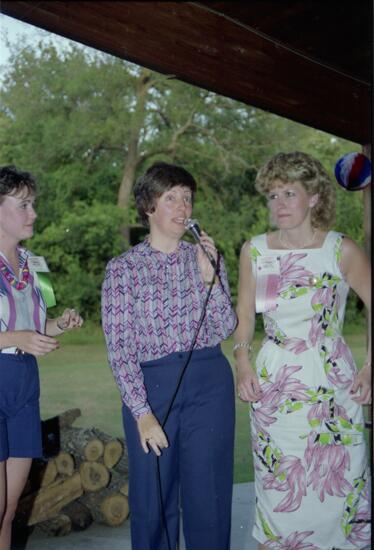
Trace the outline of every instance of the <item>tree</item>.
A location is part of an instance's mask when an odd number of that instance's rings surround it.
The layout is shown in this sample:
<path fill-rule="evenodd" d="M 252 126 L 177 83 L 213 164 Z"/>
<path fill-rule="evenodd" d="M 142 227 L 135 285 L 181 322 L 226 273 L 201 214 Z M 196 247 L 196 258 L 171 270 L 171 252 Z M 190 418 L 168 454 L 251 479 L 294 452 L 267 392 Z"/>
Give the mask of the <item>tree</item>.
<path fill-rule="evenodd" d="M 270 133 L 268 117 L 262 112 L 236 102 L 139 67 L 102 53 L 90 53 L 76 45 L 59 52 L 54 45 L 40 43 L 34 47 L 20 47 L 14 51 L 3 82 L 1 98 L 3 118 L 2 155 L 12 161 L 28 166 L 42 177 L 45 170 L 56 175 L 60 184 L 57 192 L 63 200 L 92 199 L 91 177 L 103 171 L 102 164 L 111 164 L 118 176 L 115 185 L 109 187 L 110 202 L 116 192 L 118 205 L 125 210 L 128 206 L 131 188 L 136 174 L 148 163 L 161 156 L 186 163 L 195 169 L 216 164 L 219 176 L 240 173 L 255 166 L 262 157 L 261 150 L 275 148 L 288 132 L 283 120 L 276 118 L 272 120 Z M 296 126 L 287 141 L 297 140 Z M 49 190 L 50 186 L 43 181 L 43 189 Z M 205 176 L 211 175 L 211 171 L 205 170 Z"/>
<path fill-rule="evenodd" d="M 80 201 L 75 203 L 73 210 L 64 212 L 58 223 L 52 223 L 32 239 L 31 248 L 47 258 L 57 302 L 61 308 L 75 306 L 88 318 L 98 321 L 100 317 L 100 292 L 105 265 L 109 258 L 122 252 L 122 241 L 120 233 L 122 214 L 118 206 L 95 201 L 90 205 L 84 202 Z"/>
<path fill-rule="evenodd" d="M 107 260 L 128 246 L 128 238 L 121 241 L 120 232 L 137 224 L 131 191 L 135 178 L 157 159 L 183 164 L 199 180 L 195 212 L 204 228 L 213 235 L 224 254 L 234 295 L 236 291 L 238 257 L 243 240 L 268 228 L 268 216 L 264 201 L 254 190 L 255 172 L 267 158 L 278 151 L 303 150 L 316 155 L 331 171 L 338 156 L 352 149 L 351 144 L 205 90 L 197 88 L 107 55 L 71 43 L 62 49 L 46 41 L 33 46 L 21 44 L 15 47 L 6 70 L 0 93 L 0 162 L 14 164 L 35 174 L 39 181 L 37 234 L 31 245 L 39 252 L 44 251 L 54 270 L 59 272 L 56 280 L 58 295 L 66 296 L 69 281 L 76 281 L 73 299 L 78 300 L 86 314 L 96 316 L 101 277 Z M 362 226 L 359 196 L 348 198 L 340 192 L 338 222 L 343 222 L 350 208 L 351 229 Z M 58 240 L 56 235 L 69 225 L 73 228 L 68 239 Z M 88 244 L 93 234 L 100 245 L 98 250 Z M 90 216 L 95 230 L 88 230 Z M 104 217 L 97 223 L 100 209 Z M 88 265 L 90 276 L 85 277 Z"/>

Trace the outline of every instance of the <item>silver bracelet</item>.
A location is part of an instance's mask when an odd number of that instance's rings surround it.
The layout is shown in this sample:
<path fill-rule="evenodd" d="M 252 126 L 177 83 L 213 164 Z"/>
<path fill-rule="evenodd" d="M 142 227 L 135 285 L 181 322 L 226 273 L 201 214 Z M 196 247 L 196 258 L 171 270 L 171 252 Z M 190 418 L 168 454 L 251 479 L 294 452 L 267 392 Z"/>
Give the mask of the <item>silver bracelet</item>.
<path fill-rule="evenodd" d="M 235 344 L 234 344 L 233 348 L 233 352 L 234 352 L 238 349 L 242 348 L 246 348 L 247 349 L 249 354 L 253 353 L 252 352 L 252 347 L 250 343 L 246 341 L 242 341 Z"/>

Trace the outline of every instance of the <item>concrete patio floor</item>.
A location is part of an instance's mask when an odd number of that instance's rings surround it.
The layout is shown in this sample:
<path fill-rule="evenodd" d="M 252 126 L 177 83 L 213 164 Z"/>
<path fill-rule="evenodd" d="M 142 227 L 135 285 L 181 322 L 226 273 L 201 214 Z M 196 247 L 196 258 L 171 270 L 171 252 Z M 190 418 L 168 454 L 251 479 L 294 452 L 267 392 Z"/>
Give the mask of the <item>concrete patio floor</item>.
<path fill-rule="evenodd" d="M 111 528 L 95 524 L 86 530 L 72 533 L 64 537 L 55 538 L 47 537 L 43 533 L 35 532 L 25 541 L 19 541 L 12 545 L 12 550 L 69 550 L 73 548 L 77 550 L 131 550 L 130 533 L 130 524 L 128 520 L 120 528 Z M 251 535 L 254 509 L 254 490 L 253 483 L 234 484 L 233 496 L 231 550 L 256 550 L 258 545 Z M 183 542 L 179 550 L 186 550 Z M 202 550 L 215 550 L 203 548 Z"/>

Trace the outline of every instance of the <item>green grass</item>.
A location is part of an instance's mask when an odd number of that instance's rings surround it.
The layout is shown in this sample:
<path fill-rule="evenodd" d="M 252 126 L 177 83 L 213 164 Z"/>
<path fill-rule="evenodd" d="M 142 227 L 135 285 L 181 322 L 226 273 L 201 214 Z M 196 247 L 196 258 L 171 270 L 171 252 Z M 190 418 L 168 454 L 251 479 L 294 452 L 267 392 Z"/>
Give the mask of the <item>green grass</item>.
<path fill-rule="evenodd" d="M 86 325 L 82 330 L 61 336 L 61 349 L 39 359 L 41 383 L 41 411 L 43 420 L 71 408 L 80 407 L 83 416 L 76 420 L 75 426 L 95 426 L 114 436 L 122 436 L 121 401 L 107 362 L 105 343 L 101 329 L 93 325 Z M 253 480 L 249 430 L 248 405 L 237 399 L 236 406 L 235 468 L 234 473 L 235 483 Z M 346 339 L 359 366 L 365 358 L 365 337 L 363 333 L 346 331 Z M 223 345 L 223 351 L 233 365 L 232 340 L 228 339 Z M 258 334 L 254 341 L 254 352 L 258 349 L 262 336 Z"/>

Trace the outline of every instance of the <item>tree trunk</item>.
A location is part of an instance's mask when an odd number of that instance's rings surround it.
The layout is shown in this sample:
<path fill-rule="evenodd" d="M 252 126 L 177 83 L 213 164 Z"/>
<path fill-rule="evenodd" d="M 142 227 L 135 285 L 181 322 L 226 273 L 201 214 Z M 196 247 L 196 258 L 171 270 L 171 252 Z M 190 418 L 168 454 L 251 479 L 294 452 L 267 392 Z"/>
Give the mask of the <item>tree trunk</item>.
<path fill-rule="evenodd" d="M 104 446 L 103 442 L 98 439 L 91 439 L 93 440 L 88 441 L 84 449 L 84 455 L 88 461 L 96 461 L 102 457 L 104 452 Z"/>
<path fill-rule="evenodd" d="M 127 456 L 127 450 L 123 438 L 115 438 L 107 434 L 96 428 L 70 428 L 61 433 L 61 447 L 63 451 L 71 453 L 78 457 L 80 462 L 85 460 L 94 461 L 98 461 L 102 459 L 108 468 L 113 468 L 123 457 L 127 466 L 128 461 Z"/>
<path fill-rule="evenodd" d="M 90 526 L 93 522 L 93 518 L 91 513 L 89 509 L 82 503 L 77 500 L 70 503 L 61 510 L 61 512 L 69 517 L 71 521 L 71 527 L 73 531 L 80 531 L 84 530 Z"/>
<path fill-rule="evenodd" d="M 128 143 L 128 148 L 125 160 L 125 168 L 118 194 L 118 205 L 125 210 L 128 205 L 131 192 L 135 177 L 136 170 L 140 159 L 138 149 L 141 131 L 143 129 L 146 116 L 146 104 L 148 91 L 152 83 L 151 76 L 151 72 L 147 69 L 142 68 L 137 87 L 136 98 L 136 106 L 132 118 L 132 125 L 130 131 L 130 135 Z"/>
<path fill-rule="evenodd" d="M 42 521 L 52 518 L 58 514 L 62 508 L 70 502 L 80 497 L 83 493 L 81 478 L 78 471 L 71 476 L 63 480 L 57 481 L 35 493 L 33 493 L 21 499 L 17 511 L 17 515 L 28 525 L 34 525 Z"/>
<path fill-rule="evenodd" d="M 81 416 L 81 410 L 78 408 L 73 408 L 75 409 L 70 409 L 65 411 L 59 415 L 49 418 L 42 422 L 47 422 L 58 419 L 58 424 L 61 430 L 71 426 L 76 419 L 77 418 Z"/>
<path fill-rule="evenodd" d="M 73 474 L 75 468 L 75 464 L 73 456 L 69 453 L 65 452 L 60 452 L 54 460 L 57 468 L 57 472 L 62 475 L 69 476 Z"/>
<path fill-rule="evenodd" d="M 128 461 L 128 457 L 127 448 L 125 442 L 123 442 L 123 453 L 120 459 L 115 466 L 115 471 L 122 475 L 122 477 L 127 477 L 128 475 L 129 470 Z"/>
<path fill-rule="evenodd" d="M 123 449 L 122 445 L 118 439 L 114 439 L 105 443 L 103 460 L 105 466 L 110 469 L 116 466 L 120 460 L 123 454 Z"/>
<path fill-rule="evenodd" d="M 125 481 L 122 485 L 120 489 L 120 493 L 128 497 L 129 491 L 129 482 L 127 481 Z"/>
<path fill-rule="evenodd" d="M 115 467 L 124 474 L 128 474 L 128 462 L 127 449 L 123 438 L 115 438 L 107 434 L 96 428 L 85 429 L 72 427 L 65 430 L 61 433 L 61 447 L 62 451 L 73 455 L 78 468 L 85 461 L 99 462 L 103 461 L 106 467 L 111 469 Z"/>
<path fill-rule="evenodd" d="M 147 69 L 142 68 L 140 77 L 138 81 L 136 95 L 136 106 L 131 121 L 131 125 L 130 134 L 127 146 L 127 152 L 124 161 L 124 171 L 118 193 L 118 206 L 125 211 L 128 207 L 132 189 L 135 179 L 136 171 L 140 161 L 139 148 L 140 135 L 143 128 L 147 112 L 146 109 L 147 93 L 152 83 L 151 78 L 151 72 Z M 124 224 L 121 229 L 123 238 L 126 243 L 130 243 L 130 230 L 128 225 Z"/>
<path fill-rule="evenodd" d="M 110 494 L 102 499 L 101 506 L 101 512 L 106 523 L 111 526 L 118 526 L 122 524 L 127 518 L 129 514 L 128 498 L 124 495 L 117 493 L 119 494 Z"/>
<path fill-rule="evenodd" d="M 79 500 L 90 510 L 95 522 L 102 523 L 112 526 L 119 526 L 125 521 L 129 514 L 128 498 L 120 493 L 113 493 L 110 488 L 102 490 L 98 493 L 85 493 Z"/>
<path fill-rule="evenodd" d="M 29 476 L 30 485 L 30 489 L 32 492 L 49 485 L 54 482 L 58 474 L 57 467 L 53 458 L 47 461 L 40 459 L 34 459 L 31 468 Z"/>
<path fill-rule="evenodd" d="M 79 471 L 81 478 L 82 486 L 85 491 L 92 491 L 94 492 L 99 491 L 104 488 L 109 484 L 110 479 L 110 475 L 108 469 L 102 464 L 97 462 L 93 462 L 85 461 L 80 465 Z"/>
<path fill-rule="evenodd" d="M 37 524 L 37 529 L 45 533 L 49 536 L 57 537 L 64 536 L 70 533 L 72 528 L 72 523 L 70 519 L 66 514 L 60 514 L 55 517 L 51 519 L 43 521 Z"/>
<path fill-rule="evenodd" d="M 114 493 L 118 492 L 125 496 L 128 496 L 128 479 L 127 479 L 122 475 L 115 470 L 114 469 L 111 473 L 111 477 L 110 482 L 107 488 L 109 490 Z"/>
<path fill-rule="evenodd" d="M 72 427 L 64 430 L 61 434 L 61 450 L 72 454 L 81 461 L 96 461 L 101 458 L 104 452 L 104 444 L 96 435 L 95 429 L 91 428 L 83 429 L 85 428 L 76 428 Z"/>

